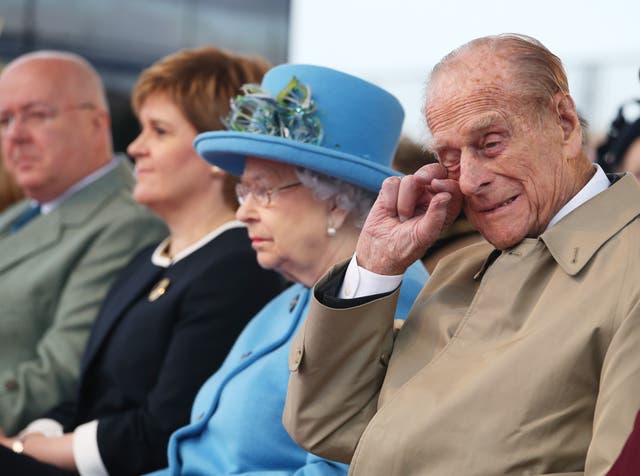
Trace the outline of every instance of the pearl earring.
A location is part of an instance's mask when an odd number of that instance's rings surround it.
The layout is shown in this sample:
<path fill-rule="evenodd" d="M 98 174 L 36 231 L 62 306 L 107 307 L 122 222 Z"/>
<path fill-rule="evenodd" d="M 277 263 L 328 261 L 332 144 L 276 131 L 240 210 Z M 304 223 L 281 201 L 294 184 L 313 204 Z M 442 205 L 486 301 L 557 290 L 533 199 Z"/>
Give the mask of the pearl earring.
<path fill-rule="evenodd" d="M 335 227 L 331 226 L 330 225 L 327 229 L 327 234 L 330 238 L 331 237 L 335 236 L 337 231 Z"/>

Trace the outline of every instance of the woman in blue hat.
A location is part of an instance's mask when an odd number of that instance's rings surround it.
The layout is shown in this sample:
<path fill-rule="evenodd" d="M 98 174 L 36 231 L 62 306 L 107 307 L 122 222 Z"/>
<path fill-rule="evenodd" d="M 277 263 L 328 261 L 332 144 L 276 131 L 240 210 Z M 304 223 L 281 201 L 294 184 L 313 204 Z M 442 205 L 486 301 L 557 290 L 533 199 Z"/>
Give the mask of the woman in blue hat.
<path fill-rule="evenodd" d="M 346 465 L 325 460 L 304 451 L 287 434 L 281 422 L 289 374 L 288 355 L 291 340 L 305 318 L 313 285 L 331 266 L 353 255 L 361 226 L 385 177 L 398 174 L 389 168 L 401 129 L 403 112 L 397 100 L 387 92 L 365 81 L 331 69 L 307 65 L 283 65 L 268 71 L 261 87 L 246 84 L 241 95 L 232 102 L 232 110 L 226 120 L 227 130 L 200 134 L 195 141 L 197 151 L 210 163 L 242 178 L 236 190 L 240 206 L 235 216 L 246 224 L 259 264 L 264 268 L 277 270 L 294 283 L 262 309 L 242 332 L 222 366 L 200 389 L 192 409 L 191 424 L 175 432 L 170 439 L 166 474 L 199 475 L 339 475 L 347 473 Z M 428 276 L 419 261 L 405 275 L 396 315 L 403 318 Z"/>

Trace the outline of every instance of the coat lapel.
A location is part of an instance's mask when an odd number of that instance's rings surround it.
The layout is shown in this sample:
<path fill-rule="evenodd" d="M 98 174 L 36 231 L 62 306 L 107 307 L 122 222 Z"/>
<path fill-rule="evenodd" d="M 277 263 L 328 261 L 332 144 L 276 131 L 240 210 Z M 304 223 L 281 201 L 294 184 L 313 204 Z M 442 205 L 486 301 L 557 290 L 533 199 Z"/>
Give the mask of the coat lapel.
<path fill-rule="evenodd" d="M 55 244 L 60 240 L 62 233 L 62 225 L 60 213 L 55 210 L 49 214 L 38 217 L 21 229 L 14 233 L 9 233 L 8 228 L 13 220 L 8 220 L 0 238 L 0 272 L 11 267 L 17 263 L 21 263 L 30 256 L 36 254 L 40 253 L 47 248 Z M 17 216 L 29 205 L 25 201 L 25 206 L 17 208 L 16 214 L 11 217 Z"/>
<path fill-rule="evenodd" d="M 121 193 L 123 188 L 130 189 L 133 182 L 129 167 L 126 163 L 122 162 L 113 169 L 88 186 L 78 191 L 69 197 L 56 208 L 49 213 L 38 217 L 16 233 L 9 233 L 8 229 L 15 218 L 29 206 L 29 201 L 25 200 L 2 215 L 0 219 L 0 272 L 24 260 L 31 255 L 39 253 L 56 243 L 62 238 L 65 228 L 84 223 L 92 217 L 109 197 L 116 193 Z"/>
<path fill-rule="evenodd" d="M 127 286 L 119 286 L 109 293 L 104 301 L 99 314 L 95 322 L 86 348 L 81 367 L 81 375 L 83 375 L 111 330 L 119 321 L 130 304 L 149 288 L 150 284 L 157 280 L 165 269 L 154 266 L 138 266 L 126 280 Z"/>

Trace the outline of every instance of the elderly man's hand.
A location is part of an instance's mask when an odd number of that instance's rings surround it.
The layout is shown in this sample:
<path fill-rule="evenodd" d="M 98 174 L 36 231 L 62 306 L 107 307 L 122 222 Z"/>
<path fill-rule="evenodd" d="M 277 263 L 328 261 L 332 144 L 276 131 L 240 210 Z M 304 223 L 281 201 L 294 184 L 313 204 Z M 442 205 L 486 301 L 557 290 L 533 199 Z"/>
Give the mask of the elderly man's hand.
<path fill-rule="evenodd" d="M 462 196 L 457 181 L 447 178 L 447 170 L 439 164 L 429 164 L 418 170 L 415 174 L 402 177 L 391 177 L 386 179 L 361 232 L 356 251 L 358 264 L 368 270 L 379 274 L 390 275 L 402 274 L 413 262 L 422 257 L 427 249 L 438 237 L 443 228 L 451 224 L 461 210 Z"/>

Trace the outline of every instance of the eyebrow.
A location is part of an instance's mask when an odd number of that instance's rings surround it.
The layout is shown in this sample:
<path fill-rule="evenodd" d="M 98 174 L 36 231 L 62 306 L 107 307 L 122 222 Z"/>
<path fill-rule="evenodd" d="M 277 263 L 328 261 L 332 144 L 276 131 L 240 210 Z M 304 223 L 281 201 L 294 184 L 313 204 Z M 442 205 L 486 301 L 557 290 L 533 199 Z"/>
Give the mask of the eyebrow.
<path fill-rule="evenodd" d="M 16 110 L 20 111 L 29 109 L 35 107 L 52 107 L 52 105 L 48 103 L 41 101 L 31 101 L 19 106 Z M 11 110 L 11 108 L 0 109 L 0 113 L 4 113 Z"/>
<path fill-rule="evenodd" d="M 495 112 L 491 112 L 484 115 L 470 125 L 467 129 L 467 134 L 475 134 L 486 130 L 494 126 L 500 122 L 504 122 L 504 118 Z"/>
<path fill-rule="evenodd" d="M 496 112 L 489 112 L 482 115 L 482 116 L 476 119 L 469 125 L 464 128 L 463 133 L 466 135 L 476 135 L 487 130 L 488 129 L 495 126 L 499 123 L 504 122 L 504 118 Z M 434 151 L 440 148 L 447 147 L 446 141 L 439 141 L 431 137 L 427 142 L 427 147 Z"/>
<path fill-rule="evenodd" d="M 162 119 L 154 118 L 150 118 L 149 121 L 150 124 L 155 127 L 160 126 L 167 128 L 172 128 L 173 126 L 170 122 Z"/>
<path fill-rule="evenodd" d="M 240 177 L 240 181 L 243 183 L 258 183 L 262 182 L 262 185 L 265 181 L 268 182 L 277 181 L 282 178 L 280 175 L 273 170 L 267 170 L 263 169 L 255 173 L 251 174 L 247 176 L 244 172 Z"/>

